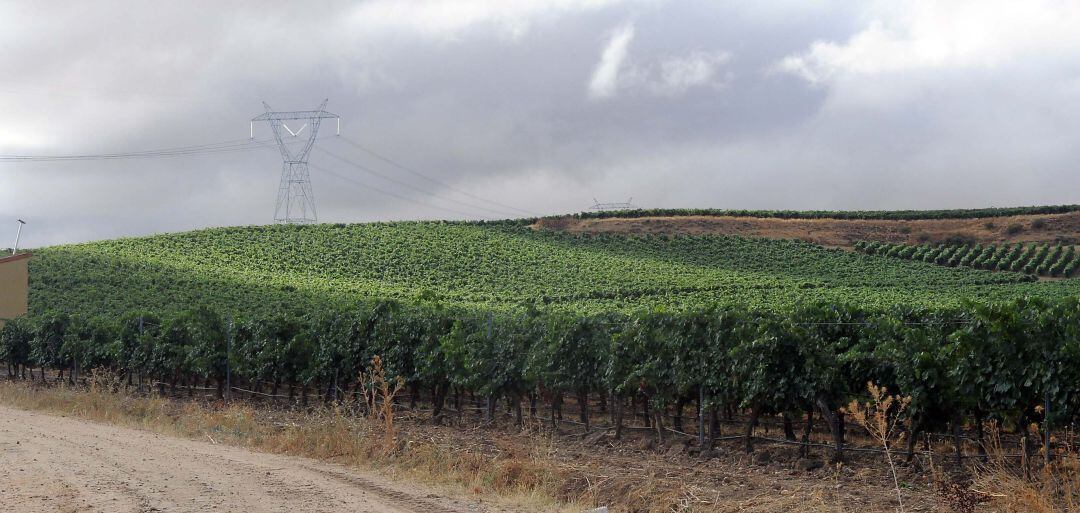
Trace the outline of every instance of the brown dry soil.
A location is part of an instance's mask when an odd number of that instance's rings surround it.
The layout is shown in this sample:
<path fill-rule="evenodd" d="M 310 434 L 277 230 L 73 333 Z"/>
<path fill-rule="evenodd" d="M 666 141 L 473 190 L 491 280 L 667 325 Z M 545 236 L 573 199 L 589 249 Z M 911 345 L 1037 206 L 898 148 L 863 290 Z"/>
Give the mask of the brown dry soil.
<path fill-rule="evenodd" d="M 596 219 L 577 219 L 570 217 L 540 219 L 534 226 L 541 229 L 562 230 L 573 233 L 668 234 L 716 234 L 804 240 L 826 246 L 847 248 L 859 241 L 874 241 L 915 244 L 927 242 L 938 242 L 957 237 L 976 243 L 1051 241 L 1073 244 L 1080 242 L 1080 212 L 1062 214 L 1030 215 L 974 219 L 896 220 L 790 219 L 714 216 L 686 216 Z"/>
<path fill-rule="evenodd" d="M 0 406 L 0 504 L 5 511 L 115 512 L 196 511 L 289 512 L 294 511 L 398 513 L 427 512 L 458 513 L 492 511 L 469 500 L 449 498 L 416 485 L 398 482 L 350 468 L 301 458 L 253 452 L 229 446 L 170 437 L 143 431 Z"/>
<path fill-rule="evenodd" d="M 493 502 L 477 488 L 470 497 L 342 465 L 296 457 L 257 452 L 211 440 L 192 440 L 85 420 L 0 406 L 0 502 L 6 511 L 99 511 L 139 512 L 162 511 L 307 511 L 495 513 L 542 511 L 582 511 L 588 506 L 565 508 Z M 624 441 L 613 440 L 609 429 L 585 435 L 579 426 L 565 424 L 553 433 L 544 422 L 530 422 L 525 430 L 460 426 L 431 426 L 426 415 L 404 413 L 399 437 L 407 443 L 430 440 L 441 452 L 482 455 L 473 464 L 501 467 L 502 479 L 525 481 L 535 472 L 553 477 L 561 484 L 547 492 L 584 505 L 610 505 L 613 512 L 847 512 L 874 513 L 895 511 L 895 496 L 890 477 L 879 456 L 850 454 L 847 464 L 837 468 L 826 463 L 827 450 L 813 450 L 808 458 L 799 458 L 796 447 L 761 445 L 753 456 L 742 453 L 740 440 L 724 442 L 708 454 L 698 454 L 686 439 L 674 438 L 657 451 L 648 432 L 633 428 Z M 902 466 L 899 470 L 907 512 L 939 511 L 924 470 Z M 260 423 L 290 420 L 289 413 L 270 409 Z"/>
<path fill-rule="evenodd" d="M 649 430 L 633 428 L 623 440 L 614 440 L 611 429 L 602 429 L 586 435 L 579 426 L 564 424 L 555 432 L 542 428 L 543 436 L 536 436 L 536 432 L 506 433 L 499 430 L 481 430 L 464 433 L 459 429 L 426 427 L 425 431 L 472 451 L 509 453 L 535 451 L 539 439 L 551 445 L 542 449 L 544 457 L 567 474 L 566 495 L 580 497 L 595 505 L 611 505 L 613 512 L 659 512 L 852 513 L 894 513 L 896 496 L 888 469 L 880 456 L 848 453 L 845 464 L 836 466 L 828 463 L 828 450 L 814 448 L 806 458 L 801 458 L 797 447 L 759 443 L 753 454 L 745 454 L 741 440 L 726 440 L 704 454 L 699 452 L 689 438 L 673 437 L 657 449 Z M 913 513 L 942 511 L 925 469 L 900 462 L 898 472 L 906 511 Z"/>

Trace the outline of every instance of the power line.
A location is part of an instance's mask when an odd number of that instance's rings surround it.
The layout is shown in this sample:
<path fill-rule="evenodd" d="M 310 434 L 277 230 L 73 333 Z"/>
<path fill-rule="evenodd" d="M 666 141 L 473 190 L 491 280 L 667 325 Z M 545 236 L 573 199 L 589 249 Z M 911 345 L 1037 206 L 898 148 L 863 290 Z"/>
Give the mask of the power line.
<path fill-rule="evenodd" d="M 275 147 L 265 144 L 275 139 L 259 139 L 244 138 L 203 144 L 125 152 L 85 154 L 33 155 L 0 155 L 0 163 L 96 161 L 179 157 L 248 151 Z M 521 215 L 507 210 L 513 210 L 531 215 L 538 215 L 529 211 L 484 198 L 430 177 L 396 162 L 348 139 L 346 142 L 387 163 L 430 182 L 475 199 L 505 208 L 493 208 L 441 195 L 433 191 L 414 185 L 368 167 L 320 147 L 318 149 L 333 158 L 382 179 L 442 201 L 454 203 L 470 209 L 494 213 L 503 216 L 517 217 Z M 317 169 L 343 180 L 388 196 L 429 208 L 433 208 L 470 218 L 483 219 L 495 219 L 488 215 L 482 215 L 419 200 L 362 182 L 321 167 Z M 284 144 L 291 146 L 291 141 Z"/>
<path fill-rule="evenodd" d="M 491 219 L 491 218 L 438 205 L 425 202 L 390 191 L 335 172 L 327 168 L 314 164 L 308 163 L 308 167 L 330 175 L 356 186 L 374 191 L 378 193 L 393 197 L 397 199 L 425 207 L 438 209 L 471 218 L 478 219 Z M 275 149 L 274 147 L 260 141 L 259 144 L 266 148 Z"/>
<path fill-rule="evenodd" d="M 253 140 L 249 138 L 239 139 L 206 144 L 130 152 L 103 154 L 40 155 L 0 155 L 0 162 L 37 162 L 115 160 L 149 158 L 161 158 L 247 151 L 257 149 L 274 139 Z M 295 142 L 288 142 L 290 146 Z"/>
<path fill-rule="evenodd" d="M 39 155 L 10 155 L 0 156 L 0 159 L 13 160 L 67 160 L 140 157 L 145 156 L 157 156 L 165 154 L 183 153 L 224 150 L 252 146 L 248 138 L 228 141 L 188 146 L 127 152 L 96 154 Z"/>
<path fill-rule="evenodd" d="M 351 165 L 367 173 L 434 198 L 453 203 L 472 209 L 485 211 L 504 216 L 516 217 L 518 214 L 510 212 L 489 208 L 471 203 L 440 195 L 427 189 L 422 188 L 380 172 L 322 148 L 317 148 L 321 151 L 341 162 Z M 473 217 L 485 217 L 483 216 L 477 216 L 473 215 Z"/>
<path fill-rule="evenodd" d="M 516 217 L 517 214 L 498 210 L 484 206 L 455 199 L 443 197 L 429 190 L 418 187 L 386 174 L 380 173 L 365 165 L 350 160 L 324 148 L 315 148 L 340 162 L 348 164 L 367 174 L 376 176 L 383 179 L 406 188 L 411 189 L 436 199 L 458 204 L 473 210 L 488 212 L 504 216 Z M 483 216 L 472 216 L 475 217 L 485 217 Z"/>
<path fill-rule="evenodd" d="M 69 161 L 116 160 L 127 159 L 154 158 L 222 153 L 260 149 L 257 143 L 269 141 L 253 141 L 246 138 L 242 139 L 196 145 L 129 152 L 94 154 L 42 155 L 0 155 L 0 162 L 36 162 Z"/>
<path fill-rule="evenodd" d="M 467 218 L 492 219 L 488 217 L 480 216 L 475 214 L 433 204 L 421 201 L 384 189 L 368 184 L 347 176 L 342 175 L 324 167 L 308 163 L 309 167 L 325 173 L 352 184 L 405 201 L 426 207 L 438 209 L 467 217 Z"/>
<path fill-rule="evenodd" d="M 476 195 L 465 190 L 434 178 L 372 150 L 342 135 L 341 139 L 348 144 L 384 162 L 429 182 L 471 198 L 507 209 L 520 212 L 532 216 L 540 216 L 540 214 Z"/>
<path fill-rule="evenodd" d="M 255 140 L 247 138 L 195 145 L 161 148 L 128 152 L 45 155 L 0 155 L 0 163 L 96 161 L 179 157 L 249 151 L 266 146 L 272 139 Z M 494 208 L 441 195 L 437 192 L 423 188 L 378 171 L 321 148 L 317 149 L 342 162 L 382 179 L 442 201 L 453 203 L 470 209 L 487 212 L 501 216 L 518 217 L 523 213 L 529 215 L 540 215 L 533 212 L 485 198 L 431 177 L 397 162 L 351 140 L 345 139 L 347 143 L 393 166 L 446 189 L 501 208 Z M 423 202 L 360 182 L 355 182 L 360 185 L 403 200 L 473 218 L 491 219 L 490 216 L 473 214 L 465 211 Z M 336 174 L 341 179 L 347 178 Z"/>

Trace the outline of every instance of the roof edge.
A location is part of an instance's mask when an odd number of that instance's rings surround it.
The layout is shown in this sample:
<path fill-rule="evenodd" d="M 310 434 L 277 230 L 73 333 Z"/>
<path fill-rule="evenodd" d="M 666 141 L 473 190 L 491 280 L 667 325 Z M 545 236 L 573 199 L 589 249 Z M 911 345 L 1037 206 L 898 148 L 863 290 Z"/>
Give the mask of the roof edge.
<path fill-rule="evenodd" d="M 0 264 L 16 261 L 32 257 L 32 253 L 28 252 L 23 252 L 25 253 L 21 253 L 4 257 L 0 257 Z"/>

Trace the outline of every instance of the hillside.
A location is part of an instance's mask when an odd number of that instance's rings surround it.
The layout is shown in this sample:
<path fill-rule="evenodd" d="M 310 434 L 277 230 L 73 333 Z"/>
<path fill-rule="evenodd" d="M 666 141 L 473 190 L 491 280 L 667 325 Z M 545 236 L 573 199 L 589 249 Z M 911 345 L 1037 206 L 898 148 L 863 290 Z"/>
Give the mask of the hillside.
<path fill-rule="evenodd" d="M 271 395 L 292 405 L 336 401 L 339 392 L 365 390 L 370 376 L 392 376 L 422 408 L 425 421 L 470 426 L 463 412 L 475 409 L 486 425 L 524 425 L 575 414 L 586 430 L 647 437 L 670 458 L 675 434 L 688 432 L 684 414 L 689 403 L 710 408 L 709 442 L 701 422 L 697 450 L 734 438 L 731 426 L 720 427 L 721 411 L 740 416 L 740 451 L 766 455 L 754 445 L 793 442 L 754 432 L 754 423 L 784 411 L 795 426 L 818 419 L 805 438 L 814 453 L 841 461 L 862 443 L 835 425 L 850 399 L 865 397 L 870 382 L 910 398 L 909 440 L 992 419 L 1011 419 L 1013 432 L 1021 432 L 1043 412 L 1053 412 L 1055 425 L 1074 425 L 1080 413 L 1080 338 L 1080 279 L 1037 281 L 1029 274 L 940 265 L 918 260 L 849 251 L 799 240 L 710 234 L 596 234 L 540 229 L 530 220 L 492 223 L 422 222 L 225 228 L 43 248 L 31 259 L 31 316 L 5 323 L 0 352 L 11 369 L 56 369 L 77 376 L 80 369 L 115 368 L 166 393 L 202 388 L 224 399 L 226 390 Z M 1034 259 L 1001 257 L 992 263 L 1029 266 Z"/>
<path fill-rule="evenodd" d="M 880 212 L 859 213 L 855 212 L 775 213 L 743 213 L 724 211 L 650 211 L 545 218 L 537 221 L 535 227 L 578 233 L 648 234 L 653 233 L 734 235 L 786 239 L 797 239 L 832 247 L 852 248 L 858 241 L 871 241 L 908 244 L 937 243 L 953 240 L 973 243 L 1054 242 L 1074 244 L 1080 241 L 1080 212 L 1062 206 L 1026 209 L 1001 209 L 993 212 L 1017 214 L 991 216 L 988 211 L 936 211 L 895 213 L 892 217 Z"/>
<path fill-rule="evenodd" d="M 404 222 L 366 224 L 227 228 L 41 248 L 31 263 L 31 311 L 39 314 L 52 308 L 72 312 L 119 314 L 134 311 L 173 311 L 203 304 L 241 315 L 293 310 L 300 312 L 361 301 L 391 299 L 404 302 L 508 312 L 529 308 L 551 308 L 593 313 L 659 306 L 679 308 L 715 303 L 774 309 L 820 300 L 881 306 L 901 303 L 930 306 L 957 304 L 968 298 L 1007 298 L 1025 295 L 1058 296 L 1080 291 L 1074 280 L 1034 284 L 1023 274 L 948 267 L 829 249 L 809 242 L 726 235 L 633 236 L 537 230 L 521 222 L 482 223 Z M 595 223 L 630 223 L 626 220 L 606 219 Z"/>

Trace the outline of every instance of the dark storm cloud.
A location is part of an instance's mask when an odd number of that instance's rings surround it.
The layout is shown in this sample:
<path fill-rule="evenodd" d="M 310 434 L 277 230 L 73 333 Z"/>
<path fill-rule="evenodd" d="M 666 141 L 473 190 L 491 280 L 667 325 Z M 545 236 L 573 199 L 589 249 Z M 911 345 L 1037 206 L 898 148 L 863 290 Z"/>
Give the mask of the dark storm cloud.
<path fill-rule="evenodd" d="M 260 113 L 262 99 L 278 109 L 310 109 L 324 98 L 343 119 L 343 135 L 430 176 L 470 193 L 543 214 L 581 210 L 595 198 L 618 201 L 632 195 L 640 205 L 752 208 L 913 208 L 1073 202 L 1076 101 L 1080 91 L 1075 9 L 1058 3 L 957 2 L 945 8 L 930 2 L 816 2 L 742 3 L 639 1 L 374 1 L 354 3 L 257 2 L 188 4 L 0 2 L 0 112 L 0 155 L 122 152 L 246 138 L 248 119 Z M 0 163 L 0 219 L 29 218 L 24 240 L 34 245 L 210 226 L 267 223 L 272 214 L 280 162 L 275 151 L 267 150 L 165 159 L 47 163 Z M 374 177 L 314 150 L 312 177 L 322 221 L 455 217 L 499 215 L 467 204 L 506 210 L 416 178 L 335 139 L 330 125 L 318 146 L 434 193 L 429 195 Z M 412 201 L 372 191 L 356 183 L 372 185 Z"/>

